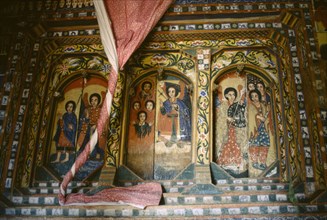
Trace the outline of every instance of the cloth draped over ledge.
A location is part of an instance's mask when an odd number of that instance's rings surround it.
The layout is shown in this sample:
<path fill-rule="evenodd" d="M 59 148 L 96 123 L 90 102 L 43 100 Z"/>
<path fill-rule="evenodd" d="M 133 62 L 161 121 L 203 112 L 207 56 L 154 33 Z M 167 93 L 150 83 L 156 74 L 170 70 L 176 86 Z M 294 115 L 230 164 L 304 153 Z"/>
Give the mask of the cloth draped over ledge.
<path fill-rule="evenodd" d="M 118 205 L 125 204 L 133 206 L 139 208 L 143 209 L 147 206 L 154 205 L 159 205 L 162 195 L 162 188 L 160 183 L 151 182 L 134 186 L 126 187 L 116 187 L 112 188 L 104 189 L 98 192 L 93 195 L 87 195 L 82 193 L 78 193 L 68 194 L 65 199 L 66 199 L 65 205 L 71 206 L 72 205 Z"/>
<path fill-rule="evenodd" d="M 142 43 L 146 37 L 163 15 L 169 7 L 173 0 L 103 0 L 94 0 L 94 4 L 100 31 L 100 35 L 104 50 L 111 65 L 111 70 L 108 82 L 108 90 L 101 109 L 100 117 L 97 123 L 97 128 L 81 154 L 77 158 L 70 170 L 66 173 L 60 186 L 59 199 L 60 205 L 92 205 L 117 204 L 122 203 L 132 205 L 136 207 L 143 208 L 149 205 L 158 205 L 162 195 L 162 189 L 160 183 L 147 183 L 135 186 L 127 187 L 116 187 L 102 190 L 92 195 L 87 195 L 79 193 L 66 195 L 68 185 L 82 166 L 87 160 L 89 155 L 93 151 L 98 140 L 98 137 L 102 132 L 109 117 L 114 93 L 116 87 L 119 69 L 122 69 L 125 64 L 132 54 Z"/>

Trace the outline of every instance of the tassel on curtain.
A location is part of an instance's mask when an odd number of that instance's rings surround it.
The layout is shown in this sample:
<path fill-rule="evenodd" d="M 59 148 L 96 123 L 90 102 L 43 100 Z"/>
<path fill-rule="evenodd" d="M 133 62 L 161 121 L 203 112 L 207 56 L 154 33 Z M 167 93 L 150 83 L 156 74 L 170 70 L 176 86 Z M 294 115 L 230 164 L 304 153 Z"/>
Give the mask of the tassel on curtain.
<path fill-rule="evenodd" d="M 65 176 L 60 186 L 59 201 L 60 205 L 94 205 L 120 203 L 129 204 L 140 208 L 144 208 L 149 205 L 158 205 L 160 201 L 162 193 L 162 189 L 160 183 L 150 183 L 129 187 L 118 187 L 105 189 L 91 196 L 79 193 L 66 195 L 67 186 L 81 167 L 82 167 L 95 147 L 99 136 L 105 128 L 105 123 L 108 119 L 110 114 L 112 99 L 116 86 L 119 68 L 121 70 L 131 55 L 141 44 L 146 37 L 166 11 L 173 0 L 112 0 L 94 0 L 94 4 L 100 29 L 100 34 L 104 50 L 112 67 L 108 83 L 108 89 L 97 125 L 97 129 L 89 142 L 83 151 L 77 158 L 75 162 Z"/>

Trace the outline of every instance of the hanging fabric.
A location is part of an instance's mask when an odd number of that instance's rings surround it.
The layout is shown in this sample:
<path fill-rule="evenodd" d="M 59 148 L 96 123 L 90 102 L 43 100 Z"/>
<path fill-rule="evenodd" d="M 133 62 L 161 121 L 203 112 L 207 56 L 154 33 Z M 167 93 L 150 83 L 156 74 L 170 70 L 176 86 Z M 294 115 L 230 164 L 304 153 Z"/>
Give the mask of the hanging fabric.
<path fill-rule="evenodd" d="M 106 0 L 102 1 L 94 0 L 94 4 L 99 26 L 101 39 L 106 54 L 111 66 L 111 70 L 108 82 L 108 91 L 102 107 L 100 117 L 97 123 L 97 128 L 88 144 L 64 177 L 60 186 L 59 201 L 60 205 L 85 204 L 106 204 L 119 202 L 120 203 L 130 204 L 137 207 L 143 208 L 149 205 L 158 205 L 161 198 L 162 189 L 160 183 L 150 183 L 146 184 L 141 187 L 121 188 L 121 187 L 105 189 L 95 195 L 89 196 L 77 193 L 77 194 L 66 195 L 67 186 L 81 167 L 87 160 L 89 155 L 93 151 L 98 140 L 98 137 L 102 132 L 109 117 L 114 93 L 118 77 L 118 72 L 125 64 L 133 52 L 141 45 L 143 41 L 169 7 L 173 0 L 113 0 Z M 137 200 L 131 200 L 131 196 L 125 196 L 133 192 L 135 194 L 142 193 L 145 199 Z"/>

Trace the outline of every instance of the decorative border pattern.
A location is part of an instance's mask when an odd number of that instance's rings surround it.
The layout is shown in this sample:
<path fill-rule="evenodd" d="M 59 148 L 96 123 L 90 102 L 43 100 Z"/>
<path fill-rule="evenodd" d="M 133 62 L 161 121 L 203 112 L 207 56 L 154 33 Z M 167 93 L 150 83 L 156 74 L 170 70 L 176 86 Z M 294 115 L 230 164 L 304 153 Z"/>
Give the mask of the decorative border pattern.
<path fill-rule="evenodd" d="M 186 0 L 188 1 L 182 0 L 177 0 L 174 4 L 170 9 L 169 12 L 173 13 L 182 14 L 211 13 L 234 13 L 248 11 L 268 12 L 274 10 L 288 9 L 299 8 L 309 8 L 309 0 L 305 0 L 300 3 L 296 0 L 288 1 L 287 3 L 283 0 L 274 1 L 270 0 L 261 1 L 245 0 L 239 0 L 237 4 L 231 0 Z M 245 2 L 247 4 L 241 4 Z"/>
<path fill-rule="evenodd" d="M 198 110 L 197 115 L 197 140 L 198 140 L 196 144 L 197 160 L 196 162 L 199 164 L 209 164 L 209 160 L 210 160 L 209 156 L 210 148 L 209 150 L 210 142 L 210 127 L 209 123 L 210 119 L 209 111 L 210 107 L 210 98 L 209 92 L 211 92 L 209 88 L 210 82 L 210 67 L 211 49 L 197 49 L 198 67 L 199 71 L 198 80 L 197 107 Z"/>
<path fill-rule="evenodd" d="M 319 116 L 322 121 L 322 131 L 310 128 L 309 123 L 320 119 L 315 116 L 307 118 L 308 112 L 305 111 L 304 104 L 303 86 L 301 77 L 306 72 L 301 72 L 299 66 L 303 64 L 307 71 L 315 74 L 315 83 L 321 85 L 319 62 L 311 17 L 313 17 L 309 0 L 305 0 L 300 3 L 294 0 L 288 2 L 267 0 L 258 1 L 244 0 L 237 4 L 233 4 L 229 1 L 215 0 L 177 0 L 167 14 L 179 16 L 200 13 L 214 14 L 221 13 L 226 14 L 248 12 L 277 12 L 287 8 L 289 12 L 282 22 L 265 22 L 246 23 L 228 22 L 224 23 L 218 22 L 210 22 L 206 24 L 193 23 L 189 24 L 160 24 L 156 28 L 157 33 L 168 31 L 172 34 L 181 32 L 192 33 L 215 30 L 238 31 L 246 30 L 253 31 L 258 30 L 262 33 L 269 33 L 269 29 L 273 28 L 288 40 L 292 63 L 284 62 L 282 68 L 284 88 L 283 95 L 286 108 L 280 111 L 285 110 L 287 117 L 282 120 L 288 123 L 285 128 L 279 128 L 280 135 L 286 129 L 288 140 L 281 140 L 281 144 L 290 143 L 291 152 L 282 156 L 282 158 L 291 157 L 292 164 L 292 180 L 302 176 L 297 172 L 305 168 L 306 172 L 305 177 L 308 182 L 307 188 L 308 192 L 314 192 L 315 177 L 322 184 L 321 177 L 327 169 L 326 160 L 320 160 L 321 155 L 326 158 L 327 127 L 325 114 L 326 110 L 322 109 Z M 44 11 L 59 10 L 61 15 L 56 18 L 67 19 L 75 17 L 95 16 L 92 5 L 73 6 L 64 1 L 66 5 L 60 8 L 44 4 L 39 5 L 35 2 L 31 1 L 23 7 L 17 3 L 18 9 L 14 9 L 19 13 L 23 11 L 32 11 L 36 8 L 38 12 Z M 251 41 L 238 41 L 240 45 L 235 45 L 235 38 L 230 41 L 199 41 L 167 42 L 163 43 L 153 42 L 148 44 L 149 49 L 173 49 L 204 48 L 227 45 L 244 46 L 251 46 Z M 40 75 L 39 84 L 36 88 L 36 96 L 28 104 L 23 97 L 20 108 L 31 108 L 38 113 L 40 108 L 44 103 L 39 94 L 45 94 L 45 87 L 41 87 L 42 83 L 47 84 L 47 70 L 50 64 L 46 64 Z M 28 121 L 35 127 L 28 130 L 31 137 L 26 145 L 28 154 L 24 174 L 29 173 L 32 162 L 33 147 L 43 148 L 44 142 L 35 143 L 37 133 L 33 129 L 39 129 L 38 121 L 39 117 L 34 114 Z M 98 28 L 88 30 L 80 30 L 52 32 L 47 33 L 49 38 L 54 37 L 84 36 L 98 34 Z M 23 110 L 22 115 L 18 115 L 17 121 L 9 119 L 7 124 L 3 124 L 2 131 L 20 127 L 20 123 L 25 117 Z M 33 76 L 37 53 L 36 50 L 28 66 L 32 68 L 27 74 L 26 79 Z M 305 155 L 305 167 L 303 167 L 300 156 L 302 152 L 298 148 L 298 139 L 303 140 Z M 68 46 L 64 50 L 58 51 L 58 55 L 62 53 L 66 54 L 84 50 Z M 188 61 L 183 60 L 180 64 L 182 72 L 187 75 L 189 70 L 193 70 L 188 65 Z M 19 128 L 13 137 L 12 148 L 13 150 L 21 138 Z M 321 105 L 325 102 L 324 88 L 318 87 L 317 91 Z M 301 131 L 300 135 L 296 130 L 297 122 L 293 120 L 298 109 L 300 110 L 299 114 Z M 198 68 L 203 75 L 207 67 L 204 60 L 198 59 Z M 8 167 L 15 169 L 11 166 L 15 161 L 15 152 L 12 150 Z M 5 145 L 10 146 L 8 135 L 2 142 L 1 150 L 5 150 Z M 314 171 L 320 175 L 313 177 L 312 171 L 315 158 L 319 164 Z M 13 70 L 17 72 L 14 61 L 18 58 L 14 52 L 11 59 Z M 84 6 L 91 10 L 72 14 L 71 11 L 84 10 Z M 294 74 L 286 71 L 288 64 L 292 67 Z M 296 94 L 296 99 L 288 99 L 286 96 Z M 197 95 L 199 100 L 204 93 L 200 91 Z M 297 22 L 303 22 L 303 26 L 298 26 Z M 325 146 L 321 146 L 322 141 L 324 137 Z M 33 46 L 37 48 L 41 44 L 37 43 Z M 303 34 L 299 27 L 306 30 Z M 9 94 L 5 94 L 4 98 L 9 98 Z M 10 175 L 7 179 L 10 187 Z M 23 94 L 14 93 L 15 97 Z M 300 44 L 302 48 L 293 47 Z M 309 63 L 313 70 L 307 68 Z M 218 3 L 220 5 L 205 5 Z M 13 174 L 9 168 L 8 174 Z M 47 1 L 55 5 L 54 1 Z M 28 86 L 23 91 L 28 91 Z M 40 133 L 41 137 L 46 134 Z M 184 5 L 190 3 L 195 5 Z M 20 32 L 18 38 L 22 37 Z M 5 164 L 1 169 L 6 168 Z M 155 64 L 151 68 L 156 68 Z M 313 128 L 317 125 L 313 123 Z"/>
<path fill-rule="evenodd" d="M 174 32 L 181 31 L 192 32 L 207 30 L 243 30 L 256 30 L 261 29 L 263 30 L 269 28 L 282 28 L 281 23 L 275 22 L 250 22 L 252 23 L 246 22 L 239 23 L 229 22 L 224 23 L 218 22 L 211 22 L 213 23 L 197 24 L 184 24 L 164 25 L 156 26 L 155 30 L 158 31 L 169 31 L 173 33 Z"/>
<path fill-rule="evenodd" d="M 8 158 L 1 158 L 1 171 L 4 167 L 7 172 L 3 172 L 4 175 L 2 179 L 4 182 L 4 187 L 7 192 L 12 189 L 14 185 L 13 179 L 14 171 L 18 169 L 19 154 L 18 153 L 22 147 L 24 126 L 26 121 L 26 112 L 32 92 L 30 90 L 32 86 L 31 83 L 37 68 L 37 53 L 39 49 L 39 43 L 35 42 L 32 48 L 26 45 L 32 45 L 34 43 L 25 38 L 23 33 L 19 32 L 16 37 L 15 46 L 11 54 L 11 58 L 9 59 L 11 62 L 9 72 L 8 71 L 5 86 L 5 95 L 2 99 L 2 106 L 7 106 L 3 114 L 7 116 L 5 123 L 1 126 L 6 126 L 5 132 L 1 132 L 1 140 L 3 141 L 2 146 L 6 147 L 0 150 L 8 153 L 2 154 L 3 157 L 7 156 Z M 18 174 L 16 181 L 20 181 L 20 177 Z M 21 67 L 26 67 L 27 71 L 24 69 Z M 8 164 L 4 164 L 7 160 Z M 3 98 L 6 97 L 7 101 Z M 24 82 L 22 87 L 22 82 Z"/>
<path fill-rule="evenodd" d="M 218 217 L 219 220 L 222 217 L 229 217 L 233 216 L 233 219 L 238 220 L 246 219 L 243 217 L 235 217 L 238 215 L 255 215 L 253 214 L 262 215 L 274 215 L 278 214 L 278 219 L 285 220 L 303 220 L 308 219 L 308 213 L 310 213 L 311 217 L 317 219 L 325 219 L 327 216 L 323 214 L 318 214 L 326 212 L 326 206 L 322 205 L 309 205 L 305 206 L 285 205 L 259 205 L 261 206 L 235 207 L 198 207 L 198 208 L 183 206 L 178 209 L 171 209 L 163 207 L 159 208 L 157 207 L 143 210 L 130 208 L 118 209 L 114 207 L 110 208 L 102 207 L 96 209 L 94 208 L 71 208 L 67 207 L 49 208 L 38 207 L 30 208 L 29 207 L 23 208 L 7 208 L 0 214 L 10 216 L 31 216 L 74 217 L 96 217 L 100 216 L 111 217 L 121 217 L 119 218 L 128 217 L 192 217 L 197 216 Z M 305 210 L 305 214 L 301 216 L 301 210 Z M 250 218 L 253 219 L 267 218 L 263 216 L 256 218 Z M 289 216 L 294 213 L 296 217 Z"/>

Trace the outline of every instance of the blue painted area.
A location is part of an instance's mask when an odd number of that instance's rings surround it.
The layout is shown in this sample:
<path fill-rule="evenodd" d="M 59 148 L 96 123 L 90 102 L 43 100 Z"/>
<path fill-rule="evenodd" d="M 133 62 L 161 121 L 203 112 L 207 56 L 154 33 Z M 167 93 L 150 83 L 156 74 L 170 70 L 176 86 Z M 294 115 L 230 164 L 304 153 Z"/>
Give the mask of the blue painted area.
<path fill-rule="evenodd" d="M 90 159 L 86 161 L 86 162 L 79 170 L 76 174 L 74 178 L 74 180 L 78 181 L 82 181 L 103 165 L 103 157 L 98 160 L 94 159 Z M 69 155 L 69 159 L 67 162 L 61 163 L 60 162 L 56 163 L 49 163 L 49 166 L 53 168 L 60 176 L 64 176 L 71 168 L 76 159 L 73 153 Z M 56 157 L 56 153 L 50 156 L 50 161 L 54 161 Z M 61 160 L 63 160 L 64 155 L 61 155 Z"/>

